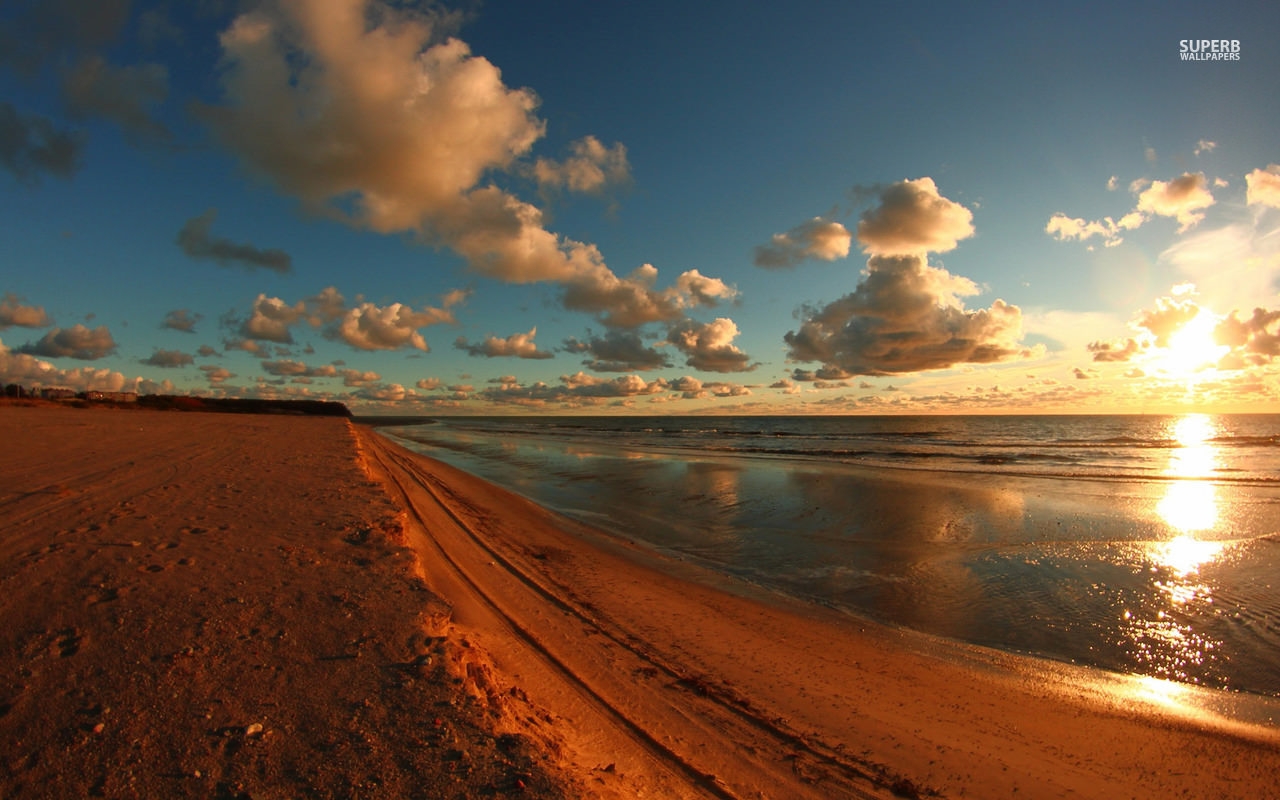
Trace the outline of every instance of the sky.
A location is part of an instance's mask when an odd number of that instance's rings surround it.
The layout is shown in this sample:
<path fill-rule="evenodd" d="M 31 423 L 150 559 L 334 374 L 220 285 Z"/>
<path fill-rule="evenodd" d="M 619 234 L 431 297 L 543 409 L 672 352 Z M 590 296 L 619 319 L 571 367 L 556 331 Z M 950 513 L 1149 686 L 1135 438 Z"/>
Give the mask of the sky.
<path fill-rule="evenodd" d="M 1280 412 L 1280 47 L 1280 6 L 1263 3 L 1000 4 L 799 2 L 600 3 L 505 0 L 443 4 L 381 0 L 17 0 L 0 7 L 0 382 L 84 390 L 337 400 L 364 414 L 815 414 Z"/>

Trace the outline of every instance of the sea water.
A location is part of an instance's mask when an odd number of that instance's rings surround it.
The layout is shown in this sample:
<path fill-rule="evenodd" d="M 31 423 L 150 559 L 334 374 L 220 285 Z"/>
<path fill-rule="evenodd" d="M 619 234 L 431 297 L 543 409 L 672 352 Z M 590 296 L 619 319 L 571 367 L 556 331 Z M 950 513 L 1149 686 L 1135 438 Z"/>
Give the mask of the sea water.
<path fill-rule="evenodd" d="M 409 446 L 598 527 L 802 599 L 944 637 L 1127 673 L 1280 697 L 1280 415 L 1192 415 L 1176 416 L 659 417 L 447 417 L 383 430 Z"/>

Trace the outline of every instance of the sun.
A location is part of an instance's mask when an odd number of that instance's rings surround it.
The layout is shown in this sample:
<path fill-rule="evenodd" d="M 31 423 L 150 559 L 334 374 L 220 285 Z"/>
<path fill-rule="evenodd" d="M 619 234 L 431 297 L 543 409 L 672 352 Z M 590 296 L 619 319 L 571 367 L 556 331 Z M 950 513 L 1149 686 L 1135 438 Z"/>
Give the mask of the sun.
<path fill-rule="evenodd" d="M 1215 342 L 1214 331 L 1219 319 L 1212 313 L 1202 307 L 1194 318 L 1189 320 L 1170 336 L 1166 345 L 1155 349 L 1152 365 L 1158 372 L 1177 379 L 1193 380 L 1209 371 L 1229 351 L 1230 347 Z"/>

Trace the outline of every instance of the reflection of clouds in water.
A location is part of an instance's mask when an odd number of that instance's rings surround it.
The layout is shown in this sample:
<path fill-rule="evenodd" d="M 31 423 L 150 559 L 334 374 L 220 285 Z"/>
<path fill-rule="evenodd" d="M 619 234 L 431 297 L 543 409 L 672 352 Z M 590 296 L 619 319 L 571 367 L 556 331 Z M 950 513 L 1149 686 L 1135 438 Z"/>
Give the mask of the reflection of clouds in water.
<path fill-rule="evenodd" d="M 888 620 L 962 637 L 987 624 L 983 616 L 991 586 L 973 571 L 974 558 L 989 545 L 1026 540 L 1026 507 L 1021 491 L 1005 488 L 985 488 L 968 478 L 943 479 L 918 473 L 901 475 L 855 471 L 792 471 L 789 476 L 806 518 L 804 530 L 826 570 L 806 574 L 816 590 L 837 595 Z"/>

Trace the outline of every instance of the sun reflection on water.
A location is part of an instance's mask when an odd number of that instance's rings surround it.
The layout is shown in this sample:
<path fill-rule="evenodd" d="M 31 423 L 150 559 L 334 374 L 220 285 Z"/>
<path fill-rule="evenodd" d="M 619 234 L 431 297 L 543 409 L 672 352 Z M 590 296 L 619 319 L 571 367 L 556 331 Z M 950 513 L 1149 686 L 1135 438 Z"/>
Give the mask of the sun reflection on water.
<path fill-rule="evenodd" d="M 1220 515 L 1216 487 L 1211 481 L 1218 466 L 1218 455 L 1214 440 L 1218 432 L 1214 418 L 1203 414 L 1192 414 L 1180 418 L 1169 427 L 1176 446 L 1171 452 L 1165 474 L 1172 479 L 1154 511 L 1175 534 L 1170 540 L 1150 543 L 1143 553 L 1152 576 L 1150 600 L 1139 609 L 1124 610 L 1121 624 L 1132 655 L 1152 677 L 1139 685 L 1139 694 L 1149 699 L 1163 699 L 1170 691 L 1163 679 L 1190 681 L 1221 644 L 1198 631 L 1195 623 L 1200 614 L 1211 613 L 1214 587 L 1200 577 L 1201 569 L 1219 559 L 1227 543 L 1199 538 L 1217 529 Z"/>

